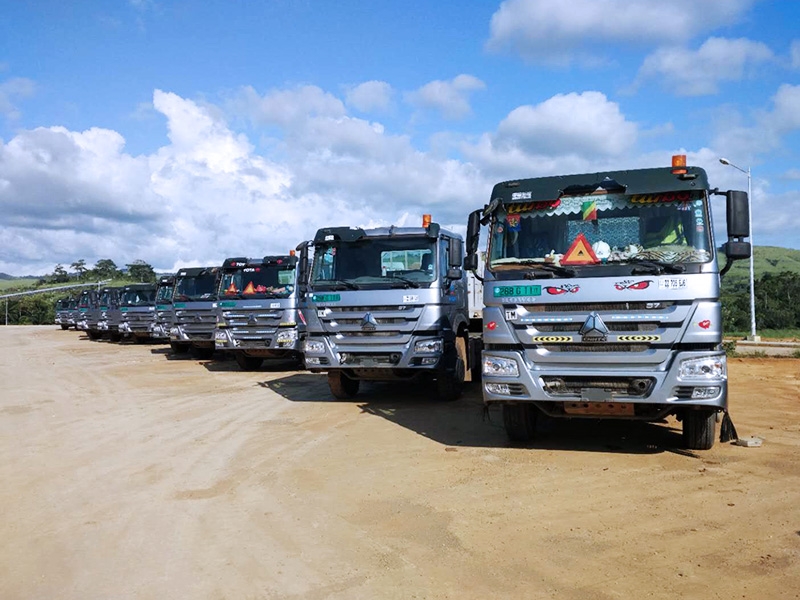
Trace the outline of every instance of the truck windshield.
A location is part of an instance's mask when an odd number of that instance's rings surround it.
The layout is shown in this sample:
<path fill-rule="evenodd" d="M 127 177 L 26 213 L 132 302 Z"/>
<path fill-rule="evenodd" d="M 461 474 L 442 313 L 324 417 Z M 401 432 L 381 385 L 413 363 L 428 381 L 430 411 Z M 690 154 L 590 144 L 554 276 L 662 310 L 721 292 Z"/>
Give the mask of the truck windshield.
<path fill-rule="evenodd" d="M 147 289 L 145 290 L 126 290 L 123 294 L 121 301 L 121 306 L 152 306 L 154 303 L 155 291 L 151 289 Z"/>
<path fill-rule="evenodd" d="M 290 296 L 294 290 L 296 269 L 293 264 L 284 266 L 273 264 L 241 268 L 224 272 L 221 279 L 219 297 L 224 298 L 284 298 Z"/>
<path fill-rule="evenodd" d="M 195 276 L 187 276 L 176 279 L 175 291 L 173 299 L 177 301 L 191 301 L 216 300 L 216 291 L 217 278 L 215 272 Z"/>
<path fill-rule="evenodd" d="M 174 289 L 174 285 L 162 285 L 158 287 L 156 294 L 156 303 L 171 303 Z"/>
<path fill-rule="evenodd" d="M 107 290 L 104 290 L 101 294 L 99 302 L 100 302 L 101 306 L 108 306 L 116 304 L 117 297 L 115 292 Z"/>
<path fill-rule="evenodd" d="M 352 242 L 336 242 L 318 245 L 315 250 L 312 277 L 312 282 L 317 285 L 345 286 L 344 287 L 368 285 L 414 287 L 434 281 L 436 276 L 435 240 L 425 237 L 398 237 L 396 238 L 367 238 Z"/>
<path fill-rule="evenodd" d="M 678 192 L 630 196 L 614 194 L 563 197 L 552 201 L 506 204 L 495 214 L 490 243 L 490 267 L 494 269 L 524 264 L 581 265 L 591 266 L 612 263 L 633 263 L 651 261 L 662 264 L 703 263 L 712 259 L 707 210 L 702 192 Z"/>

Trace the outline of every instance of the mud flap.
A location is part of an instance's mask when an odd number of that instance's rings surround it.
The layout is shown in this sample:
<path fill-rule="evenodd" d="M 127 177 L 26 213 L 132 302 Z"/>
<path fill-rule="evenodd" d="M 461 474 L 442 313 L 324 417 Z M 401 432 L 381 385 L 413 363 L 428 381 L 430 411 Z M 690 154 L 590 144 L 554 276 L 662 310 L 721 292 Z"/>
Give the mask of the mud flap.
<path fill-rule="evenodd" d="M 738 435 L 734 425 L 729 415 L 728 411 L 725 411 L 720 428 L 720 442 L 725 443 L 737 440 L 738 439 Z"/>

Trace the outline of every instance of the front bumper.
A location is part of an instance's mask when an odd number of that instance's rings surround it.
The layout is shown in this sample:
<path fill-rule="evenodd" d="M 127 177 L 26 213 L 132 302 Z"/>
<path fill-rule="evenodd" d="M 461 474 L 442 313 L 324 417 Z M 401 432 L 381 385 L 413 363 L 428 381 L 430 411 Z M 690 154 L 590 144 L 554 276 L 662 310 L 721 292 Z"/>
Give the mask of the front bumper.
<path fill-rule="evenodd" d="M 340 369 L 357 369 L 386 370 L 406 369 L 423 371 L 439 368 L 445 351 L 415 352 L 416 342 L 432 339 L 430 337 L 414 336 L 405 344 L 400 345 L 388 344 L 370 344 L 338 346 L 329 336 L 316 336 L 307 338 L 307 343 L 303 347 L 306 369 L 322 371 Z M 321 349 L 312 347 L 321 345 Z"/>
<path fill-rule="evenodd" d="M 216 349 L 224 351 L 256 351 L 260 350 L 291 351 L 296 352 L 301 350 L 301 341 L 297 328 L 286 327 L 279 328 L 270 334 L 257 335 L 244 333 L 238 335 L 229 328 L 218 328 L 214 334 L 214 341 Z"/>
<path fill-rule="evenodd" d="M 170 342 L 199 343 L 214 343 L 214 330 L 204 331 L 193 331 L 189 332 L 185 331 L 183 327 L 179 326 L 174 326 L 170 328 L 169 335 Z"/>
<path fill-rule="evenodd" d="M 618 369 L 565 368 L 548 365 L 539 366 L 527 360 L 521 351 L 506 351 L 484 350 L 483 357 L 495 357 L 515 361 L 519 372 L 518 376 L 484 374 L 482 380 L 483 394 L 485 403 L 532 402 L 547 412 L 555 405 L 570 403 L 592 402 L 640 405 L 649 405 L 650 410 L 640 412 L 652 416 L 660 407 L 662 413 L 667 414 L 679 408 L 686 407 L 725 410 L 727 406 L 727 376 L 711 379 L 681 377 L 679 373 L 681 363 L 685 360 L 719 356 L 724 361 L 724 352 L 680 352 L 675 354 L 669 364 L 644 368 L 635 368 L 621 362 Z M 647 388 L 640 394 L 634 394 L 624 387 L 627 380 L 634 385 L 641 381 L 648 382 Z M 572 386 L 558 387 L 554 382 L 571 382 Z M 586 381 L 585 388 L 575 387 L 575 382 Z M 697 392 L 709 397 L 693 397 Z M 618 389 L 612 389 L 613 385 L 619 385 Z"/>

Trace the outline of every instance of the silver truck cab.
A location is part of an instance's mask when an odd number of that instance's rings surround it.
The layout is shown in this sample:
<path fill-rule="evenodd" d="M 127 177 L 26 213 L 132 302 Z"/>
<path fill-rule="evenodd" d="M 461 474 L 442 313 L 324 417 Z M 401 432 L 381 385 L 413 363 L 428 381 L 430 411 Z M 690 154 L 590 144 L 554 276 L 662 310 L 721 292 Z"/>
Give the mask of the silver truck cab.
<path fill-rule="evenodd" d="M 461 268 L 464 243 L 459 235 L 441 229 L 438 224 L 425 222 L 425 227 L 394 227 L 371 229 L 340 227 L 320 229 L 313 240 L 300 245 L 302 279 L 308 282 L 304 315 L 308 331 L 304 351 L 306 368 L 314 372 L 326 372 L 331 391 L 336 398 L 348 398 L 357 394 L 360 380 L 404 380 L 422 378 L 433 379 L 438 396 L 452 400 L 460 395 L 464 380 L 470 378 L 468 293 L 466 275 Z M 313 249 L 313 265 L 308 269 L 309 249 Z"/>
<path fill-rule="evenodd" d="M 111 341 L 117 342 L 121 340 L 122 336 L 119 330 L 121 320 L 120 303 L 121 287 L 103 287 L 100 293 L 100 311 L 97 328 L 101 336 L 105 336 Z"/>
<path fill-rule="evenodd" d="M 120 297 L 120 315 L 119 332 L 123 338 L 129 338 L 138 344 L 150 338 L 155 312 L 155 302 L 156 284 L 141 283 L 123 286 Z"/>
<path fill-rule="evenodd" d="M 172 301 L 175 283 L 175 277 L 172 275 L 166 275 L 160 277 L 157 283 L 155 299 L 155 306 L 154 319 L 150 327 L 150 335 L 151 339 L 161 341 L 169 341 L 170 330 L 174 320 L 174 309 Z"/>
<path fill-rule="evenodd" d="M 95 340 L 101 338 L 101 333 L 98 328 L 98 324 L 100 319 L 100 292 L 96 290 L 83 290 L 79 298 L 78 305 L 79 316 L 76 325 L 77 329 L 85 332 L 90 339 Z"/>
<path fill-rule="evenodd" d="M 190 351 L 195 358 L 208 359 L 214 355 L 214 340 L 217 318 L 217 297 L 221 268 L 216 267 L 197 267 L 180 269 L 176 274 L 175 289 L 173 295 L 174 320 L 170 332 L 170 344 L 174 353 L 181 354 Z"/>
<path fill-rule="evenodd" d="M 69 318 L 70 312 L 70 304 L 71 298 L 65 297 L 57 300 L 55 310 L 55 324 L 60 326 L 61 330 L 67 330 L 70 326 Z"/>
<path fill-rule="evenodd" d="M 716 419 L 727 410 L 726 356 L 723 350 L 717 254 L 711 223 L 709 187 L 705 170 L 687 166 L 678 159 L 676 167 L 658 168 L 515 180 L 496 184 L 489 204 L 469 216 L 465 268 L 476 269 L 479 226 L 488 225 L 489 235 L 485 274 L 483 325 L 483 393 L 486 404 L 502 404 L 506 430 L 511 440 L 531 440 L 539 413 L 559 418 L 616 418 L 658 421 L 671 414 L 683 421 L 683 444 L 690 449 L 708 449 L 714 444 Z M 728 259 L 723 275 L 732 260 L 749 257 L 747 194 L 728 191 L 728 242 L 723 246 Z"/>
<path fill-rule="evenodd" d="M 304 327 L 298 315 L 299 295 L 297 276 L 297 257 L 293 255 L 278 255 L 256 259 L 242 258 L 229 258 L 224 261 L 220 280 L 218 308 L 218 321 L 215 336 L 216 349 L 233 355 L 242 370 L 255 370 L 261 366 L 265 358 L 299 358 L 301 341 L 304 333 Z"/>

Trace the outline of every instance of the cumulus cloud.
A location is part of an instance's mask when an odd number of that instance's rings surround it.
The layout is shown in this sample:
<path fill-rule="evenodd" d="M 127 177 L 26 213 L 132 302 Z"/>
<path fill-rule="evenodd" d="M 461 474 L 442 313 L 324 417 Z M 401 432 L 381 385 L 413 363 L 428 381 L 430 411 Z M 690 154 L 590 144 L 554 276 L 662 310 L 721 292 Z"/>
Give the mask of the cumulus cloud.
<path fill-rule="evenodd" d="M 725 149 L 726 153 L 732 156 L 741 156 L 750 157 L 779 148 L 783 142 L 783 137 L 800 129 L 800 85 L 782 84 L 771 99 L 771 108 L 754 112 L 746 121 L 740 113 L 733 111 L 723 111 L 714 125 L 717 132 L 714 138 L 713 147 Z"/>
<path fill-rule="evenodd" d="M 796 69 L 800 68 L 800 40 L 794 40 L 790 47 L 790 59 L 792 68 Z"/>
<path fill-rule="evenodd" d="M 648 0 L 573 0 L 569 2 L 558 0 L 506 0 L 492 16 L 490 24 L 490 35 L 486 48 L 493 51 L 509 50 L 529 60 L 557 64 L 566 64 L 576 58 L 586 60 L 603 52 L 603 46 L 633 43 L 648 46 L 686 42 L 702 32 L 738 21 L 755 0 L 674 0 L 667 2 Z"/>
<path fill-rule="evenodd" d="M 372 80 L 355 86 L 347 87 L 345 96 L 347 105 L 352 107 L 361 112 L 385 111 L 390 107 L 394 90 L 388 82 Z"/>
<path fill-rule="evenodd" d="M 19 118 L 20 114 L 16 105 L 16 101 L 32 96 L 35 90 L 35 86 L 34 82 L 26 78 L 12 78 L 0 83 L 0 114 L 9 119 L 15 119 Z"/>
<path fill-rule="evenodd" d="M 499 169 L 515 168 L 517 178 L 520 171 L 529 176 L 578 171 L 616 159 L 632 149 L 638 139 L 638 126 L 624 117 L 617 103 L 609 101 L 604 94 L 594 91 L 556 95 L 536 105 L 521 106 L 511 111 L 499 125 L 495 134 L 485 134 L 477 144 L 464 148 L 466 155 L 480 164 L 486 164 L 492 173 L 500 174 Z"/>
<path fill-rule="evenodd" d="M 310 117 L 342 117 L 346 115 L 346 109 L 343 102 L 331 94 L 316 86 L 306 85 L 284 90 L 282 89 L 273 90 L 261 96 L 250 86 L 243 88 L 238 97 L 230 104 L 235 111 L 248 116 L 257 124 L 275 125 L 285 127 L 290 127 Z"/>
<path fill-rule="evenodd" d="M 697 96 L 717 93 L 720 84 L 725 81 L 736 81 L 753 74 L 759 65 L 774 59 L 773 53 L 765 44 L 745 39 L 728 39 L 711 37 L 695 51 L 676 47 L 659 49 L 646 58 L 638 74 L 639 80 L 656 79 L 672 93 L 682 96 Z"/>
<path fill-rule="evenodd" d="M 472 111 L 469 101 L 470 94 L 476 91 L 484 90 L 486 86 L 483 81 L 471 75 L 461 74 L 449 81 L 435 80 L 424 85 L 415 91 L 406 94 L 406 101 L 419 108 L 437 110 L 445 119 L 459 119 L 470 115 Z"/>

